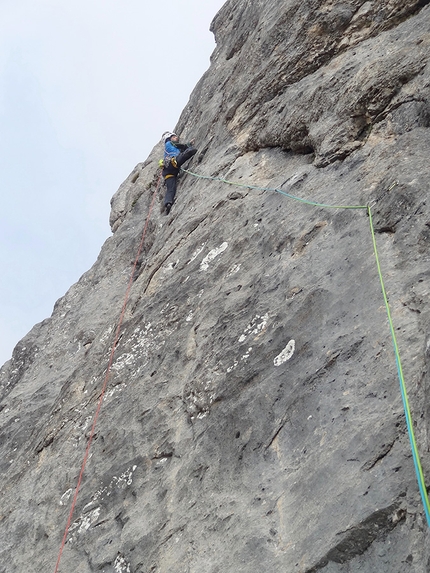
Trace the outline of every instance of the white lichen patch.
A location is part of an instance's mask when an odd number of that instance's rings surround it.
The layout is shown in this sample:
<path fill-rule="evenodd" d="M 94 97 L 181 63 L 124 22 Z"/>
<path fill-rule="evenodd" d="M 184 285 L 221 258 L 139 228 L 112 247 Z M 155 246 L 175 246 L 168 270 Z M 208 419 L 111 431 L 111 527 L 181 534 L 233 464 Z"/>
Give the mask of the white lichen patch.
<path fill-rule="evenodd" d="M 191 256 L 191 257 L 187 264 L 189 264 L 194 261 L 203 250 L 206 244 L 206 242 L 204 243 L 202 243 L 201 246 L 196 249 Z"/>
<path fill-rule="evenodd" d="M 164 307 L 160 310 L 160 314 L 164 314 L 168 312 L 170 308 L 170 302 L 167 303 L 167 304 L 163 306 Z"/>
<path fill-rule="evenodd" d="M 239 363 L 237 360 L 235 360 L 232 366 L 231 366 L 227 368 L 227 373 L 231 373 L 234 369 L 235 370 Z"/>
<path fill-rule="evenodd" d="M 251 321 L 245 329 L 243 333 L 239 338 L 239 343 L 244 343 L 251 335 L 254 342 L 266 331 L 269 319 L 269 314 L 267 313 L 262 316 L 257 314 Z M 240 359 L 236 359 L 232 365 L 228 367 L 226 372 L 230 373 L 238 367 L 240 363 L 248 360 L 252 351 L 252 347 L 248 347 L 247 351 L 242 355 Z"/>
<path fill-rule="evenodd" d="M 101 509 L 102 508 L 98 507 L 91 512 L 86 516 L 83 519 L 79 527 L 78 532 L 79 533 L 83 533 L 89 529 L 93 523 L 95 523 L 98 519 L 100 515 Z"/>
<path fill-rule="evenodd" d="M 122 369 L 127 366 L 131 366 L 135 363 L 135 358 L 134 354 L 130 353 L 125 353 L 120 356 L 113 365 L 112 368 L 114 371 L 118 371 Z"/>
<path fill-rule="evenodd" d="M 249 335 L 253 335 L 257 337 L 266 329 L 269 317 L 267 313 L 263 316 L 257 315 L 246 328 L 243 334 L 240 336 L 239 341 L 240 343 L 244 342 Z"/>
<path fill-rule="evenodd" d="M 104 332 L 100 338 L 100 343 L 103 344 L 106 342 L 111 335 L 113 331 L 113 327 L 111 326 Z"/>
<path fill-rule="evenodd" d="M 154 329 L 151 323 L 149 322 L 141 327 L 135 328 L 132 334 L 122 340 L 121 343 L 125 348 L 123 353 L 118 352 L 117 357 L 112 366 L 112 370 L 117 373 L 121 373 L 124 369 L 127 373 L 127 377 L 133 378 L 139 375 L 145 367 L 151 354 L 157 351 L 160 347 L 164 346 L 166 338 L 170 335 L 172 331 L 168 329 L 162 330 Z"/>
<path fill-rule="evenodd" d="M 250 347 L 246 353 L 241 357 L 242 362 L 243 361 L 248 359 L 252 350 L 252 347 Z"/>
<path fill-rule="evenodd" d="M 193 319 L 193 313 L 194 312 L 190 311 L 186 318 L 186 321 L 189 322 Z"/>
<path fill-rule="evenodd" d="M 84 421 L 82 425 L 82 430 L 84 431 L 88 428 L 89 428 L 91 423 L 93 419 L 93 417 L 91 416 L 87 416 Z"/>
<path fill-rule="evenodd" d="M 114 569 L 115 573 L 130 573 L 131 569 L 130 568 L 130 563 L 126 561 L 126 560 L 123 556 L 119 555 L 118 555 L 114 563 Z"/>
<path fill-rule="evenodd" d="M 241 264 L 234 264 L 229 270 L 226 276 L 226 278 L 227 278 L 240 271 L 241 267 Z"/>
<path fill-rule="evenodd" d="M 64 505 L 67 503 L 71 496 L 73 492 L 73 489 L 70 488 L 61 496 L 60 501 L 60 505 Z"/>
<path fill-rule="evenodd" d="M 92 505 L 96 501 L 103 498 L 111 495 L 115 489 L 124 489 L 132 484 L 133 478 L 133 474 L 137 467 L 136 465 L 126 469 L 120 476 L 113 476 L 109 484 L 96 492 L 92 500 L 88 506 Z"/>
<path fill-rule="evenodd" d="M 223 252 L 227 249 L 228 245 L 228 243 L 227 242 L 223 242 L 220 246 L 216 248 L 211 250 L 202 261 L 200 265 L 200 270 L 204 271 L 208 270 L 210 262 L 211 262 Z"/>
<path fill-rule="evenodd" d="M 70 532 L 73 532 L 69 538 L 69 542 L 73 542 L 77 535 L 84 533 L 98 520 L 102 509 L 97 504 L 106 497 L 110 496 L 115 489 L 124 489 L 132 484 L 133 480 L 133 474 L 137 467 L 138 466 L 134 465 L 128 468 L 120 476 L 113 476 L 110 482 L 107 486 L 100 488 L 94 495 L 91 500 L 83 509 L 83 513 L 70 527 Z M 61 499 L 63 503 L 71 494 L 73 490 L 68 490 L 62 497 Z"/>
<path fill-rule="evenodd" d="M 97 521 L 100 515 L 101 509 L 99 506 L 88 513 L 79 517 L 78 520 L 73 523 L 70 527 L 69 531 L 72 532 L 74 531 L 75 533 L 69 541 L 72 541 L 74 536 L 77 534 L 79 535 L 85 533 L 91 526 L 93 524 Z"/>
<path fill-rule="evenodd" d="M 228 367 L 227 369 L 227 373 L 230 373 L 237 368 L 237 367 L 240 363 L 241 362 L 246 362 L 250 355 L 252 351 L 252 347 L 249 347 L 246 353 L 241 356 L 240 360 L 235 360 L 232 366 Z"/>
<path fill-rule="evenodd" d="M 120 393 L 126 388 L 126 384 L 124 383 L 122 383 L 115 386 L 107 391 L 106 394 L 107 397 L 111 397 L 115 395 L 116 394 Z"/>
<path fill-rule="evenodd" d="M 209 380 L 204 383 L 201 383 L 190 389 L 188 391 L 185 395 L 185 401 L 188 414 L 189 413 L 191 420 L 198 419 L 202 419 L 209 415 L 210 409 L 216 398 L 216 393 L 213 389 L 213 381 Z"/>
<path fill-rule="evenodd" d="M 274 364 L 275 366 L 279 366 L 289 360 L 290 360 L 294 353 L 295 349 L 295 342 L 294 340 L 290 340 L 287 345 L 282 351 L 274 360 Z"/>

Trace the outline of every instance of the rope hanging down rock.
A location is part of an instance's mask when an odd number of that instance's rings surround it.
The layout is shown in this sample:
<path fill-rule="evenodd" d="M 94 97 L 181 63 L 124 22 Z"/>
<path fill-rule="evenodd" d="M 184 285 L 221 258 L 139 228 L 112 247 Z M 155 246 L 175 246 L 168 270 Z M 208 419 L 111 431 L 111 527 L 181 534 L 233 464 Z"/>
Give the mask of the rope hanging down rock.
<path fill-rule="evenodd" d="M 59 567 L 62 555 L 64 549 L 71 523 L 83 476 L 88 459 L 91 445 L 94 437 L 96 425 L 103 401 L 111 371 L 114 355 L 120 336 L 121 329 L 134 277 L 135 272 L 144 243 L 151 214 L 162 179 L 161 173 L 154 191 L 138 249 L 126 291 L 121 312 L 116 330 L 105 377 L 92 425 L 86 448 L 84 457 L 75 491 L 60 548 L 56 564 L 54 573 L 58 572 Z"/>
<path fill-rule="evenodd" d="M 313 206 L 332 209 L 341 209 L 366 210 L 369 220 L 375 258 L 390 329 L 393 345 L 400 387 L 406 421 L 418 485 L 421 496 L 428 527 L 430 527 L 430 505 L 423 471 L 419 453 L 413 428 L 413 421 L 411 413 L 406 385 L 401 364 L 400 354 L 385 287 L 378 254 L 375 233 L 370 205 L 335 205 L 323 204 L 297 197 L 277 188 L 262 187 L 230 181 L 223 178 L 200 175 L 182 168 L 182 171 L 196 178 L 217 181 L 233 186 L 262 191 L 275 192 L 293 200 Z"/>

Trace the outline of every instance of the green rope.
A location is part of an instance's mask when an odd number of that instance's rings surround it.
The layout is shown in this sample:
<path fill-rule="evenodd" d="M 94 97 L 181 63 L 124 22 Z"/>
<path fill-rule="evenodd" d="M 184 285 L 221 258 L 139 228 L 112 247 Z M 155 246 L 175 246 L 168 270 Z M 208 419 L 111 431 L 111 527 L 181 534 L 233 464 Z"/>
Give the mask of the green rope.
<path fill-rule="evenodd" d="M 197 178 L 216 181 L 239 187 L 262 191 L 276 192 L 294 200 L 317 207 L 337 209 L 366 209 L 368 214 L 376 263 L 392 338 L 401 391 L 408 433 L 411 445 L 413 459 L 419 488 L 426 517 L 428 526 L 430 527 L 430 505 L 420 458 L 413 428 L 413 422 L 409 404 L 408 395 L 401 364 L 400 355 L 388 300 L 384 283 L 377 249 L 375 233 L 370 205 L 329 205 L 303 199 L 276 188 L 262 187 L 230 181 L 219 177 L 206 176 L 197 174 L 182 168 L 185 173 Z"/>
<path fill-rule="evenodd" d="M 218 177 L 205 176 L 197 174 L 182 168 L 182 171 L 197 178 L 205 179 L 222 182 L 233 186 L 242 187 L 255 190 L 264 191 L 276 192 L 289 198 L 309 205 L 326 208 L 341 209 L 367 209 L 367 205 L 333 205 L 323 204 L 303 199 L 290 194 L 280 189 L 256 186 L 231 181 Z"/>
<path fill-rule="evenodd" d="M 392 338 L 397 367 L 399 380 L 405 415 L 417 479 L 428 524 L 430 528 L 430 506 L 421 463 L 414 432 L 413 427 L 413 422 L 409 404 L 408 395 L 401 364 L 400 355 L 389 305 L 378 255 L 375 233 L 370 205 L 367 209 L 369 220 L 372 237 L 374 252 L 383 296 Z"/>

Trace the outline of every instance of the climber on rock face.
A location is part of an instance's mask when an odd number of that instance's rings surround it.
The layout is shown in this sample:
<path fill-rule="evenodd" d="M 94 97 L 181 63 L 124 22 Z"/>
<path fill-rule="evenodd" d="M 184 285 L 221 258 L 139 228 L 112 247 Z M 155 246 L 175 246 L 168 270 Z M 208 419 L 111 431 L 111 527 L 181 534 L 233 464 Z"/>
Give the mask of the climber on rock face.
<path fill-rule="evenodd" d="M 165 132 L 162 137 L 165 145 L 164 156 L 164 165 L 162 173 L 166 187 L 166 191 L 164 201 L 165 214 L 169 214 L 172 205 L 176 194 L 177 177 L 181 166 L 193 156 L 198 150 L 193 147 L 194 139 L 188 144 L 183 144 L 179 143 L 179 136 L 172 132 Z"/>

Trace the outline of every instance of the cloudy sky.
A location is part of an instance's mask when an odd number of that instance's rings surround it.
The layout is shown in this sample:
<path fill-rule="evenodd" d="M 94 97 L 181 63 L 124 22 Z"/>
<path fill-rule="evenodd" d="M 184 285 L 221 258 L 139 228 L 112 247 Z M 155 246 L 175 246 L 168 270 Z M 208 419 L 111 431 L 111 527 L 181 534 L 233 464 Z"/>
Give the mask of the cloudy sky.
<path fill-rule="evenodd" d="M 215 47 L 213 35 L 209 31 L 210 22 L 226 0 L 165 0 L 161 3 L 142 0 L 0 0 L 0 180 L 2 204 L 0 212 L 0 365 L 10 358 L 15 344 L 38 322 L 50 316 L 55 302 L 95 261 L 103 243 L 110 234 L 108 222 L 111 197 L 136 164 L 145 159 L 164 131 L 173 129 L 196 83 L 209 65 L 209 57 Z"/>

